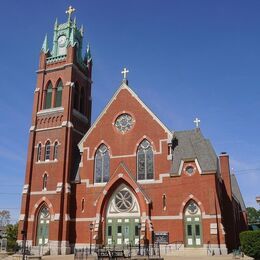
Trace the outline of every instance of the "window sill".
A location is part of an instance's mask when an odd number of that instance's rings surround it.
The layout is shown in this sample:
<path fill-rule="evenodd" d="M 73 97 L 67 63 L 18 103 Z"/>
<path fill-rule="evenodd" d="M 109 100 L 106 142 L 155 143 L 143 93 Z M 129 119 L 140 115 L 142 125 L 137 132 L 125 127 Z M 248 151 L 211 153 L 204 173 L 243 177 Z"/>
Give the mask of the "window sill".
<path fill-rule="evenodd" d="M 58 160 L 48 160 L 44 161 L 37 161 L 34 163 L 38 164 L 41 164 L 54 163 L 58 162 Z"/>
<path fill-rule="evenodd" d="M 59 112 L 63 112 L 64 110 L 64 108 L 62 107 L 57 107 L 53 108 L 45 109 L 39 111 L 38 113 L 37 111 L 37 116 L 47 115 Z"/>
<path fill-rule="evenodd" d="M 156 180 L 152 179 L 146 179 L 144 180 L 137 180 L 138 183 L 142 183 L 143 184 L 148 183 L 152 183 Z"/>

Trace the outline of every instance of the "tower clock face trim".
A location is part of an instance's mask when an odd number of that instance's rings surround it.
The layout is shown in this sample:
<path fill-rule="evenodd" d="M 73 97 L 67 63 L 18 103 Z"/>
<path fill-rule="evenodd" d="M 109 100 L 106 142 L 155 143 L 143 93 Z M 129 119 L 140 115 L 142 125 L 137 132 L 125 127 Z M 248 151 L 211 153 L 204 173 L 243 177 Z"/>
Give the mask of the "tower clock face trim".
<path fill-rule="evenodd" d="M 63 35 L 59 37 L 58 40 L 58 46 L 60 47 L 64 47 L 66 42 L 66 37 L 67 36 Z"/>
<path fill-rule="evenodd" d="M 126 113 L 124 113 L 120 115 L 116 118 L 114 125 L 119 132 L 123 134 L 129 131 L 133 128 L 134 122 L 135 122 L 131 115 Z"/>

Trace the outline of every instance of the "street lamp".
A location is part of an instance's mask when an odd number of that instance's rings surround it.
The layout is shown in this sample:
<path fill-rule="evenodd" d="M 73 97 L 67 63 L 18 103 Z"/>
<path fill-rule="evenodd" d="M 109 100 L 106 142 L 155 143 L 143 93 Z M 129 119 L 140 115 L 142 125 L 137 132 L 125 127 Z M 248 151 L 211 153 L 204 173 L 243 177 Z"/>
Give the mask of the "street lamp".
<path fill-rule="evenodd" d="M 93 223 L 91 223 L 89 224 L 90 236 L 90 256 L 92 254 L 91 250 L 92 244 L 92 237 L 93 225 L 94 227 Z"/>
<path fill-rule="evenodd" d="M 140 243 L 141 229 L 141 223 L 138 223 L 138 233 L 139 237 L 138 246 L 138 255 L 142 254 L 141 253 L 141 249 L 140 251 L 141 247 Z"/>
<path fill-rule="evenodd" d="M 260 206 L 260 196 L 258 196 L 256 197 L 256 201 Z"/>
<path fill-rule="evenodd" d="M 25 260 L 26 246 L 26 231 L 24 230 L 21 231 L 23 243 L 22 246 L 23 258 L 21 259 Z"/>

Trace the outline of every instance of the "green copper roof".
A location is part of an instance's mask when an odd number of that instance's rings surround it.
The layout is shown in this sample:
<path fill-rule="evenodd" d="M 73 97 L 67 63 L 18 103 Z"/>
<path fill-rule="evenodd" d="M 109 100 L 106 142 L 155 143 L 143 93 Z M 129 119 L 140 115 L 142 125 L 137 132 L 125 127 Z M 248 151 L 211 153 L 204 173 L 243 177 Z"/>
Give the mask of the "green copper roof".
<path fill-rule="evenodd" d="M 48 44 L 48 40 L 47 35 L 46 33 L 44 40 L 41 50 L 45 53 L 47 53 L 49 51 Z"/>

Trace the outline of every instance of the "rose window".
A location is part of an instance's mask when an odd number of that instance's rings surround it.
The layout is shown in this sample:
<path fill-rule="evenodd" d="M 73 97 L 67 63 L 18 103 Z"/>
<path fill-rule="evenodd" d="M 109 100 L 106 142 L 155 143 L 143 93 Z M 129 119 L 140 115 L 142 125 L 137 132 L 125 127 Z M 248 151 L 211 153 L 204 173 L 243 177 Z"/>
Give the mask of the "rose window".
<path fill-rule="evenodd" d="M 197 213 L 198 209 L 197 205 L 193 202 L 191 202 L 188 206 L 187 208 L 189 213 L 192 214 L 193 214 Z"/>
<path fill-rule="evenodd" d="M 131 115 L 127 114 L 120 114 L 122 115 L 118 116 L 115 122 L 115 126 L 119 132 L 124 133 L 128 132 L 132 127 L 134 123 L 134 121 Z"/>
<path fill-rule="evenodd" d="M 132 196 L 130 192 L 126 190 L 122 190 L 118 192 L 115 197 L 115 204 L 119 211 L 127 211 L 131 208 L 133 204 L 133 200 Z"/>

